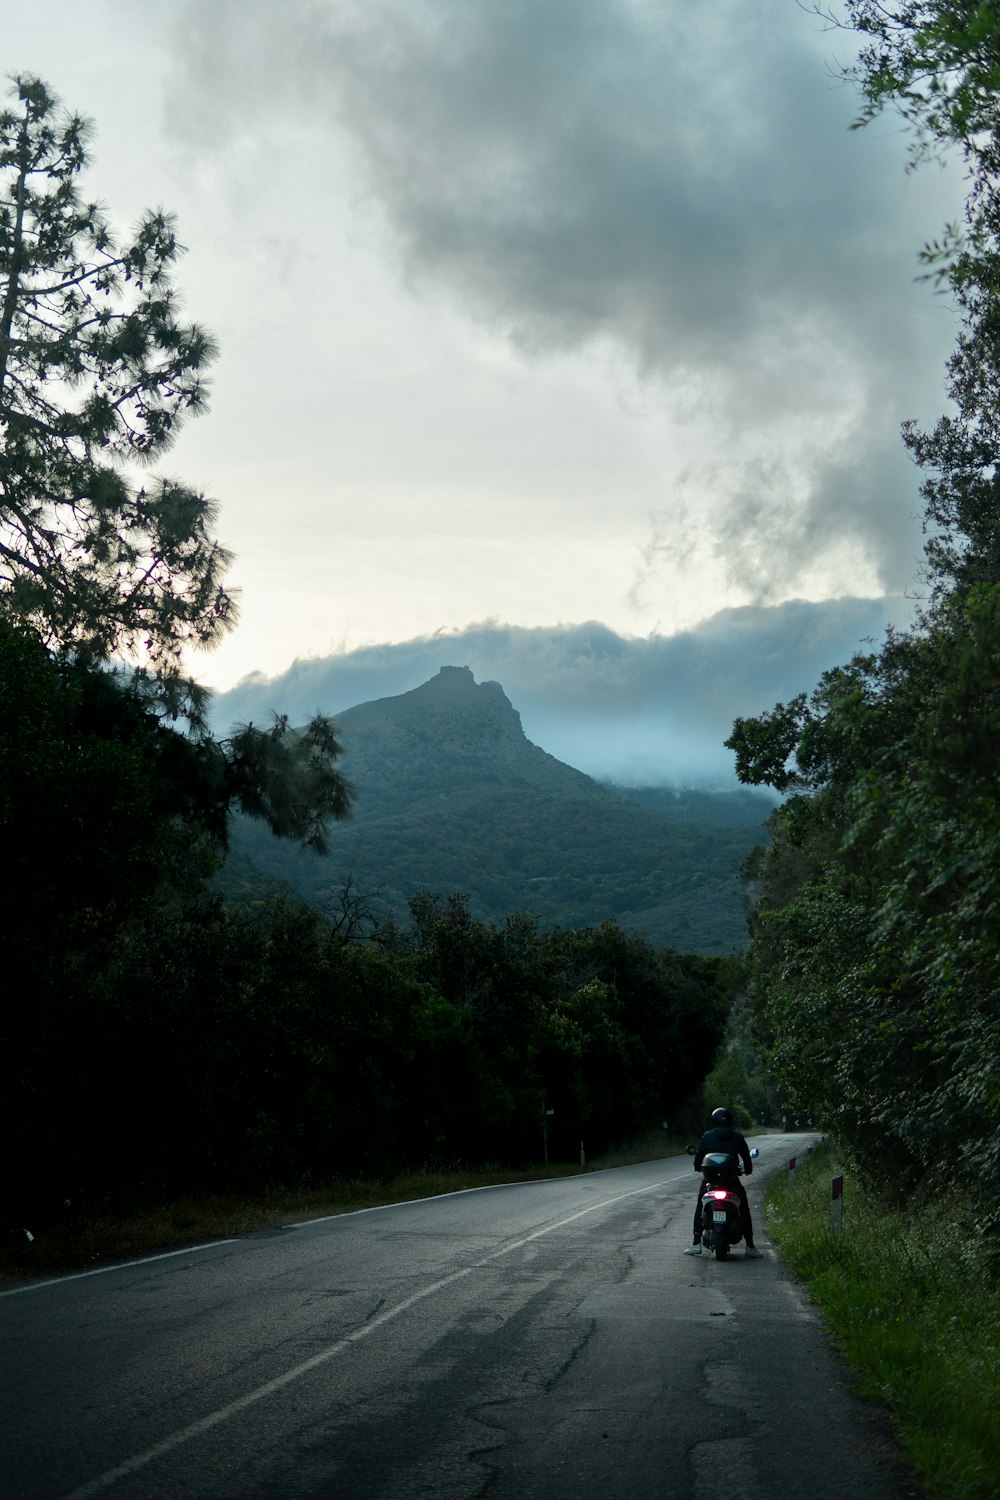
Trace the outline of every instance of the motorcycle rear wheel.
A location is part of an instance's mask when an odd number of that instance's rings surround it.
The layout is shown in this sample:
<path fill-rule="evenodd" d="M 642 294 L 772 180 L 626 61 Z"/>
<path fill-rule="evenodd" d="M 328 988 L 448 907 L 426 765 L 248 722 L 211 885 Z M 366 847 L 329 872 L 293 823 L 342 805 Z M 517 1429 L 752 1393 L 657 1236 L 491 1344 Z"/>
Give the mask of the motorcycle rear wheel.
<path fill-rule="evenodd" d="M 717 1259 L 722 1260 L 728 1257 L 730 1246 L 728 1242 L 721 1236 L 716 1237 L 715 1254 Z"/>

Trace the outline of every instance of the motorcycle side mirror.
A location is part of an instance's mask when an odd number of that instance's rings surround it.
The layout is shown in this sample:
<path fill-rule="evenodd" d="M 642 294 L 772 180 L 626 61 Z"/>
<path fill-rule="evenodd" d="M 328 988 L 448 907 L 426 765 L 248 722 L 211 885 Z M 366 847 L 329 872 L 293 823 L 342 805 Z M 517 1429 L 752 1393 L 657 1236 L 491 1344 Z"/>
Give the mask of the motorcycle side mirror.
<path fill-rule="evenodd" d="M 750 1151 L 751 1158 L 757 1158 L 759 1155 L 759 1148 L 753 1147 Z"/>

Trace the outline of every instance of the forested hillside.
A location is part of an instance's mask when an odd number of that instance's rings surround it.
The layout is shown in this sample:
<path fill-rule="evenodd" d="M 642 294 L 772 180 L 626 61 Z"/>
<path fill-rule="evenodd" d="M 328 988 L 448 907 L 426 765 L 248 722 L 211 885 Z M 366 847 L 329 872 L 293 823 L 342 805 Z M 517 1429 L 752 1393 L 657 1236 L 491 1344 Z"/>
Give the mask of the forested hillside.
<path fill-rule="evenodd" d="M 818 685 L 755 719 L 737 721 L 731 740 L 742 780 L 788 794 L 770 821 L 771 843 L 755 864 L 760 896 L 752 922 L 753 1026 L 794 1105 L 835 1129 L 886 1194 L 961 1186 L 980 1229 L 1000 1232 L 1000 790 L 997 753 L 1000 710 L 1000 355 L 1000 28 L 995 6 L 966 4 L 873 5 L 861 0 L 848 9 L 866 44 L 853 76 L 865 92 L 864 120 L 897 108 L 912 129 L 916 164 L 947 149 L 962 154 L 969 186 L 964 219 L 923 252 L 927 275 L 958 309 L 961 330 L 946 373 L 951 408 L 930 431 L 907 423 L 903 441 L 922 472 L 927 544 L 918 625 L 823 676 Z"/>
<path fill-rule="evenodd" d="M 707 955 L 741 951 L 747 938 L 740 866 L 762 835 L 762 823 L 773 804 L 761 793 L 638 791 L 602 786 L 527 741 L 518 715 L 497 683 L 477 684 L 468 668 L 444 667 L 437 677 L 408 693 L 358 706 L 336 716 L 345 772 L 353 787 L 353 817 L 339 828 L 326 856 L 319 858 L 276 840 L 245 818 L 234 820 L 229 857 L 218 878 L 227 898 L 253 902 L 277 880 L 321 911 L 329 910 L 349 876 L 376 915 L 404 917 L 410 897 L 422 890 L 463 891 L 476 918 L 501 924 L 512 911 L 525 912 L 547 927 L 581 928 L 611 919 L 659 944 Z"/>

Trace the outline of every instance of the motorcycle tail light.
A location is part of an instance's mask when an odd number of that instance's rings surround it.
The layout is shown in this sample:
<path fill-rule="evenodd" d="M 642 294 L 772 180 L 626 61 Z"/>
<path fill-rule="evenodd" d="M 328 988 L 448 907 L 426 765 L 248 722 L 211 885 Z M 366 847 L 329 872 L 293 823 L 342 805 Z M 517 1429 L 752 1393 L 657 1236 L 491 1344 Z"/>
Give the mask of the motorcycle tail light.
<path fill-rule="evenodd" d="M 724 1190 L 713 1190 L 711 1195 L 715 1200 L 723 1201 L 728 1197 L 728 1193 Z"/>

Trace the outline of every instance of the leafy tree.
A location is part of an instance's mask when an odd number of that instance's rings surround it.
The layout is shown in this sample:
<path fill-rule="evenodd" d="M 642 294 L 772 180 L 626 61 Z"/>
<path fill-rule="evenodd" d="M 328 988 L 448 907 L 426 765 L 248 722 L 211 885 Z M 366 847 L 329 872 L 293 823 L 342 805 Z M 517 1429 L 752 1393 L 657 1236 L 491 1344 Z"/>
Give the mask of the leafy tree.
<path fill-rule="evenodd" d="M 866 38 L 853 74 L 865 96 L 860 124 L 892 106 L 910 123 L 916 160 L 957 147 L 965 157 L 969 182 L 964 225 L 950 228 L 923 256 L 960 309 L 961 329 L 947 372 L 954 410 L 928 432 L 906 423 L 903 439 L 922 469 L 929 599 L 912 631 L 889 635 L 882 648 L 824 675 L 816 689 L 751 720 L 737 720 L 730 740 L 741 779 L 790 794 L 771 819 L 771 843 L 752 862 L 758 898 L 750 923 L 756 1028 L 792 1105 L 837 1127 L 884 1186 L 962 1182 L 982 1224 L 1000 1228 L 1000 1026 L 996 1001 L 1000 991 L 1000 794 L 994 753 L 1000 722 L 1000 386 L 1000 198 L 996 189 L 1000 164 L 1000 10 L 991 2 L 851 0 L 846 20 Z"/>
<path fill-rule="evenodd" d="M 181 828 L 200 800 L 196 788 L 203 757 L 191 741 L 169 729 L 110 674 L 73 659 L 54 658 L 30 628 L 0 619 L 0 819 L 9 885 L 4 908 L 7 947 L 16 946 L 30 971 L 58 949 L 98 943 L 137 912 L 172 869 L 184 884 L 199 870 L 191 826 Z"/>
<path fill-rule="evenodd" d="M 936 595 L 996 580 L 1000 566 L 1000 482 L 996 460 L 1000 430 L 997 374 L 1000 362 L 1000 9 L 994 0 L 848 0 L 847 22 L 865 38 L 856 66 L 848 71 L 865 98 L 859 125 L 867 123 L 888 108 L 900 113 L 911 128 L 912 147 L 917 160 L 957 151 L 963 158 L 968 183 L 963 224 L 948 225 L 941 240 L 924 247 L 922 257 L 940 283 L 952 291 L 962 321 L 955 351 L 947 364 L 948 393 L 956 408 L 927 433 L 912 423 L 904 424 L 904 442 L 926 477 L 922 486 L 929 571 Z"/>
<path fill-rule="evenodd" d="M 852 31 L 862 39 L 856 62 L 840 71 L 858 87 L 864 102 L 855 128 L 867 126 L 889 108 L 901 116 L 909 128 L 911 157 L 914 164 L 941 158 L 955 149 L 964 157 L 969 182 L 964 225 L 948 225 L 942 239 L 924 248 L 923 257 L 940 276 L 961 284 L 996 228 L 995 191 L 1000 114 L 1000 11 L 995 0 L 847 0 L 842 12 L 817 0 L 809 7 L 832 27 Z"/>
<path fill-rule="evenodd" d="M 870 0 L 847 0 L 844 23 L 825 7 L 813 7 L 837 24 L 844 24 L 865 38 L 857 64 L 847 71 L 864 92 L 865 104 L 859 124 L 867 123 L 889 105 L 899 110 L 910 126 L 913 149 L 934 154 L 947 142 L 959 142 L 975 153 L 984 149 L 983 134 L 996 134 L 998 88 L 1000 84 L 1000 11 L 993 0 Z"/>
<path fill-rule="evenodd" d="M 5 853 L 4 947 L 13 990 L 0 1018 L 0 1130 L 9 1147 L 11 1201 L 52 1203 L 83 1188 L 89 1193 L 250 1176 L 267 1162 L 295 1167 L 292 1086 L 309 1084 L 313 1099 L 320 1065 L 311 1057 L 281 1072 L 292 1079 L 286 1096 L 270 1086 L 253 1038 L 269 1037 L 289 1000 L 292 968 L 282 963 L 266 984 L 259 934 L 219 911 L 205 887 L 233 805 L 249 805 L 281 832 L 316 839 L 318 811 L 342 804 L 343 784 L 331 760 L 337 744 L 328 736 L 299 799 L 285 795 L 299 780 L 295 765 L 271 787 L 250 756 L 247 766 L 227 742 L 183 735 L 167 725 L 132 682 L 72 656 L 51 654 L 31 629 L 0 616 L 0 837 Z M 269 1148 L 244 1133 L 277 1091 L 281 1129 Z M 309 983 L 321 993 L 327 981 L 322 965 L 312 965 Z M 293 732 L 278 724 L 269 754 Z"/>
<path fill-rule="evenodd" d="M 0 606 L 34 626 L 46 641 L 102 658 L 117 654 L 148 658 L 157 673 L 173 676 L 183 646 L 212 644 L 234 622 L 234 603 L 221 585 L 229 556 L 211 534 L 216 508 L 205 496 L 168 477 L 138 482 L 134 473 L 164 456 L 185 417 L 205 410 L 205 375 L 216 348 L 204 329 L 182 321 L 170 273 L 180 251 L 172 218 L 161 211 L 146 213 L 129 241 L 119 245 L 97 203 L 82 198 L 77 181 L 88 161 L 88 124 L 65 111 L 39 79 L 25 75 L 15 80 L 16 106 L 0 115 Z"/>
<path fill-rule="evenodd" d="M 221 777 L 223 813 L 237 806 L 242 813 L 263 822 L 275 836 L 294 840 L 322 855 L 328 851 L 328 822 L 347 818 L 351 810 L 351 786 L 336 764 L 342 753 L 335 725 L 327 716 L 317 714 L 302 728 L 291 727 L 286 715 L 275 715 L 270 729 L 262 730 L 251 725 L 238 726 L 228 739 L 215 743 L 203 736 L 201 743 L 214 754 Z"/>
<path fill-rule="evenodd" d="M 964 1177 L 988 1220 L 998 1213 L 995 1184 L 1000 1153 L 1000 1037 L 996 1007 L 1000 984 L 1000 803 L 994 749 L 1000 725 L 1000 586 L 991 585 L 952 595 L 916 630 L 826 677 L 797 715 L 798 739 L 789 749 L 800 789 L 771 816 L 772 839 L 753 864 L 760 896 L 751 919 L 751 958 L 759 1025 L 770 1045 L 768 1057 L 796 1111 L 826 1119 L 864 1155 L 878 1142 L 878 1171 L 894 1168 L 902 1187 L 922 1177 L 936 1184 Z M 789 718 L 780 708 L 756 720 L 749 736 L 739 723 L 730 740 L 747 781 L 785 776 Z"/>

